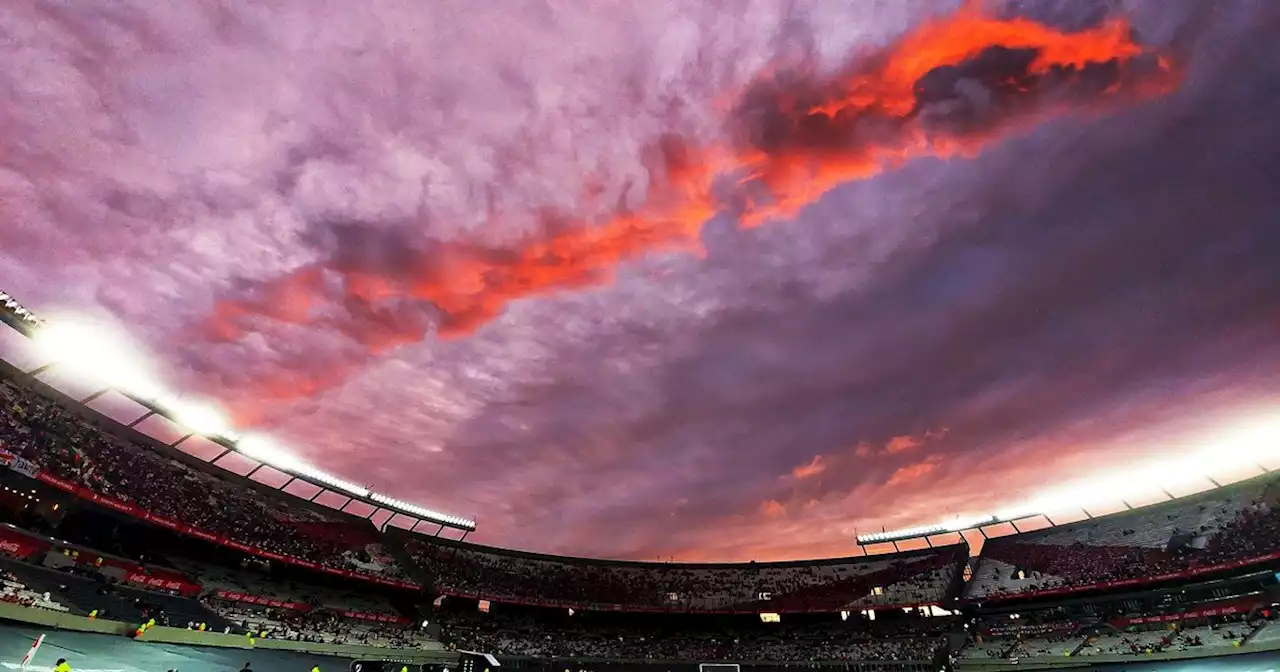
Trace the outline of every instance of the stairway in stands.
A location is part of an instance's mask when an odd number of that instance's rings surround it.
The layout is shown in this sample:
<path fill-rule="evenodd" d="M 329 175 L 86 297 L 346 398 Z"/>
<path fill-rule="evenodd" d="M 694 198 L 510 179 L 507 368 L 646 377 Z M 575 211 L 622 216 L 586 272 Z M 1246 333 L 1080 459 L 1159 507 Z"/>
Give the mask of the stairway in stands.
<path fill-rule="evenodd" d="M 381 542 L 390 554 L 405 571 L 413 581 L 423 586 L 433 593 L 434 589 L 434 579 L 412 559 L 405 546 L 405 540 L 409 533 L 394 527 L 388 526 L 382 534 Z"/>

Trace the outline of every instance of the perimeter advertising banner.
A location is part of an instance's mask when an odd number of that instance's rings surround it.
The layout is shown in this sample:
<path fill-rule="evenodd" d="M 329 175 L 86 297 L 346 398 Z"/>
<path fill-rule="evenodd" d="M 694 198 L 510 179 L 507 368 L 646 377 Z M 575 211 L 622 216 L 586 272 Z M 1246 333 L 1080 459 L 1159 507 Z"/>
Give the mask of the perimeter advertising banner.
<path fill-rule="evenodd" d="M 49 541 L 29 535 L 5 525 L 0 525 L 0 553 L 17 558 L 27 558 L 33 555 L 47 552 L 52 545 Z"/>
<path fill-rule="evenodd" d="M 1117 627 L 1146 624 L 1167 623 L 1205 618 L 1241 614 L 1247 614 L 1260 603 L 1252 597 L 1243 599 L 1227 601 L 1216 603 L 1200 605 L 1184 611 L 1165 614 L 1127 618 L 1112 619 L 1111 624 Z"/>
<path fill-rule="evenodd" d="M 235 591 L 218 590 L 213 595 L 219 599 L 230 601 L 282 609 L 287 609 L 300 612 L 306 612 L 314 608 L 310 604 L 285 600 Z"/>
<path fill-rule="evenodd" d="M 193 597 L 199 594 L 201 590 L 201 586 L 197 584 L 163 576 L 155 576 L 137 572 L 126 575 L 127 582 L 147 587 L 178 592 L 184 596 Z"/>

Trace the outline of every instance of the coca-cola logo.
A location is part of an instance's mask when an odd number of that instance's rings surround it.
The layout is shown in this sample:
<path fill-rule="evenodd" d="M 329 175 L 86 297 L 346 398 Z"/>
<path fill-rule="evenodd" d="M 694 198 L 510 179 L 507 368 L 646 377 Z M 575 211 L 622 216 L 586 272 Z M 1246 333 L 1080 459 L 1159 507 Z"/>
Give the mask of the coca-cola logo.
<path fill-rule="evenodd" d="M 17 553 L 25 549 L 23 545 L 13 541 L 5 540 L 0 540 L 0 552 L 11 553 Z"/>

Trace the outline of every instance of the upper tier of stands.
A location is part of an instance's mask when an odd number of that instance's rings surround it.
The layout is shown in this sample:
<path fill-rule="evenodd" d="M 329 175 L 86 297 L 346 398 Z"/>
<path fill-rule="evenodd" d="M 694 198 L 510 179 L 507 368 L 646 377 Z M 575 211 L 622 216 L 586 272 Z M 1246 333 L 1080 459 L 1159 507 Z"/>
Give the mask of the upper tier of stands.
<path fill-rule="evenodd" d="M 1280 552 L 1280 477 L 1266 476 L 1198 495 L 1119 514 L 988 541 L 982 550 L 967 596 L 974 599 L 1086 588 L 1110 582 L 1136 582 L 1182 572 L 1204 571 L 1213 567 L 1256 560 L 1263 563 Z"/>
<path fill-rule="evenodd" d="M 357 522 L 290 503 L 284 496 L 267 499 L 253 490 L 190 467 L 144 447 L 128 443 L 96 427 L 49 400 L 7 380 L 0 384 L 0 447 L 39 466 L 40 470 L 60 479 L 177 522 L 264 551 L 310 560 L 328 568 L 397 579 L 405 579 L 405 573 L 380 545 L 378 532 L 369 522 Z"/>
<path fill-rule="evenodd" d="M 439 593 L 527 604 L 543 604 L 588 608 L 686 611 L 830 611 L 877 606 L 935 603 L 943 600 L 968 552 L 964 545 L 900 555 L 806 562 L 705 565 L 593 561 L 513 552 L 470 545 L 412 539 L 405 544 L 412 558 L 435 579 Z"/>

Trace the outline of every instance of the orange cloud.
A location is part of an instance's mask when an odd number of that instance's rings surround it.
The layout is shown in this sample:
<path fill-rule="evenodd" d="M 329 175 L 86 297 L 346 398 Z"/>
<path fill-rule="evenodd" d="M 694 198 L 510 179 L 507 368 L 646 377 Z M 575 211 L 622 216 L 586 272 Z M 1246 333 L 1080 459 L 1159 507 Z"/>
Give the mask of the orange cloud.
<path fill-rule="evenodd" d="M 794 478 L 800 480 L 806 479 L 821 474 L 827 467 L 821 455 L 815 455 L 810 461 L 794 468 L 791 473 Z"/>
<path fill-rule="evenodd" d="M 885 453 L 891 455 L 895 455 L 911 451 L 923 444 L 922 440 L 910 435 L 904 435 L 891 438 L 886 444 L 884 448 Z"/>
<path fill-rule="evenodd" d="M 778 518 L 786 513 L 786 508 L 782 503 L 773 499 L 763 501 L 760 507 L 760 513 L 767 518 Z"/>
<path fill-rule="evenodd" d="M 895 470 L 886 483 L 886 486 L 899 486 L 919 479 L 933 472 L 941 461 L 935 456 L 931 456 L 923 460 L 901 467 Z"/>

